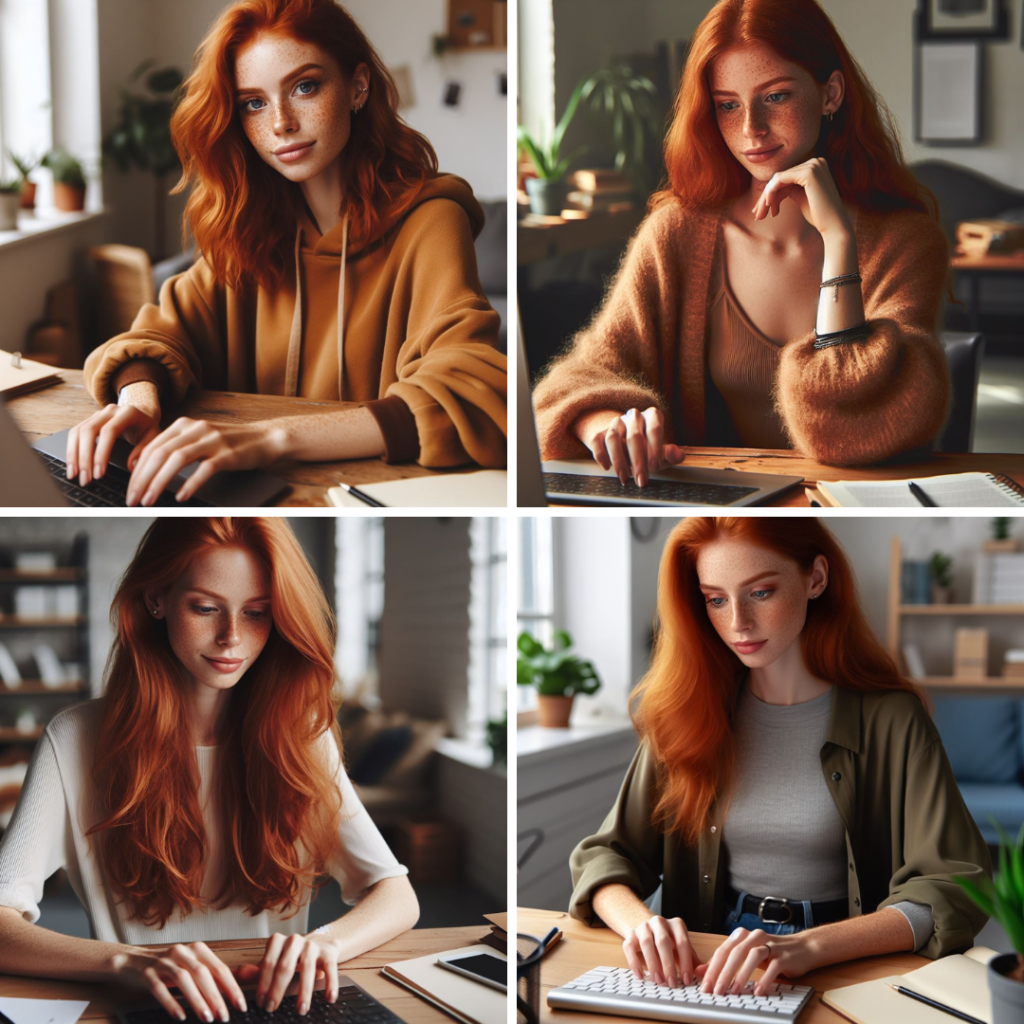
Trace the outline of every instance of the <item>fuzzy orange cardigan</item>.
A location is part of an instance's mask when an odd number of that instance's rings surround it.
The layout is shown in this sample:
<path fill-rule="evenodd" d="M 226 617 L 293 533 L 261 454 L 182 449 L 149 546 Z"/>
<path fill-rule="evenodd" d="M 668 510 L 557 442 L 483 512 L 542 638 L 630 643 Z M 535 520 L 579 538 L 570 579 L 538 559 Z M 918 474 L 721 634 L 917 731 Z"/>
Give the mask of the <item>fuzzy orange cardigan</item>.
<path fill-rule="evenodd" d="M 803 454 L 830 465 L 867 465 L 911 449 L 931 444 L 945 421 L 950 393 L 948 369 L 937 336 L 937 320 L 948 275 L 948 248 L 940 226 L 926 214 L 910 211 L 875 213 L 857 211 L 854 223 L 866 318 L 872 331 L 866 339 L 814 350 L 815 332 L 788 341 L 781 350 L 773 398 L 793 446 Z M 686 210 L 672 200 L 648 215 L 633 238 L 600 312 L 575 339 L 571 350 L 552 364 L 533 394 L 543 459 L 581 458 L 590 454 L 571 429 L 580 416 L 597 410 L 660 407 L 666 415 L 666 440 L 689 445 L 704 444 L 706 339 L 713 265 L 719 257 L 721 212 Z"/>

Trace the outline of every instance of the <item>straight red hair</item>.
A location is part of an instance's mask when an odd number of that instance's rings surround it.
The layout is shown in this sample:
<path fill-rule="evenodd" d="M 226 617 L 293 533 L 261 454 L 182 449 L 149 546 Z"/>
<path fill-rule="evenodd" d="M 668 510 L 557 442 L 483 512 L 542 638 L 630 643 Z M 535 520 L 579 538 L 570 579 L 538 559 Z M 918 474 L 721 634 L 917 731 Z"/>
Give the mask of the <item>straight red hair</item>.
<path fill-rule="evenodd" d="M 302 207 L 301 189 L 262 160 L 245 136 L 235 99 L 235 61 L 238 51 L 260 32 L 273 33 L 312 43 L 330 53 L 348 79 L 362 62 L 370 68 L 366 102 L 351 122 L 351 135 L 340 156 L 350 244 L 368 244 L 382 236 L 386 223 L 410 210 L 428 178 L 438 173 L 437 157 L 428 140 L 398 117 L 399 92 L 384 63 L 349 13 L 334 0 L 239 0 L 223 12 L 202 42 L 171 123 L 171 135 L 184 169 L 173 194 L 193 185 L 185 210 L 183 244 L 190 230 L 219 283 L 241 288 L 251 279 L 268 288 L 278 288 L 290 273 L 297 218 Z"/>
<path fill-rule="evenodd" d="M 934 195 L 918 183 L 906 165 L 894 119 L 843 42 L 829 17 L 815 0 L 720 0 L 708 13 L 693 35 L 664 148 L 668 186 L 652 198 L 652 208 L 674 197 L 687 208 L 717 209 L 729 204 L 749 188 L 750 176 L 728 149 L 717 122 L 709 75 L 714 60 L 729 48 L 762 42 L 782 58 L 807 70 L 819 85 L 824 85 L 834 71 L 841 71 L 845 80 L 845 97 L 832 122 L 824 121 L 816 155 L 825 158 L 842 200 L 868 210 L 914 209 L 925 212 L 935 211 Z"/>
<path fill-rule="evenodd" d="M 663 770 L 654 821 L 695 843 L 706 824 L 716 794 L 728 791 L 732 781 L 735 748 L 730 717 L 745 669 L 737 655 L 721 640 L 709 619 L 696 572 L 697 555 L 704 544 L 728 537 L 760 545 L 793 561 L 809 576 L 816 556 L 824 555 L 829 567 L 827 587 L 818 599 L 809 603 L 800 642 L 805 666 L 815 677 L 856 692 L 901 691 L 923 698 L 874 636 L 860 608 L 854 574 L 841 545 L 817 518 L 763 517 L 696 517 L 683 519 L 667 538 L 660 565 L 658 588 L 658 624 L 651 666 L 630 697 L 634 723 Z"/>
<path fill-rule="evenodd" d="M 229 545 L 250 550 L 265 567 L 271 580 L 272 633 L 259 657 L 233 689 L 230 713 L 217 750 L 220 803 L 226 827 L 227 874 L 213 904 L 223 908 L 241 897 L 252 916 L 270 907 L 299 909 L 335 849 L 340 798 L 335 781 L 316 747 L 326 731 L 341 750 L 332 694 L 334 679 L 334 620 L 321 587 L 287 523 L 282 518 L 158 518 L 146 532 L 119 585 L 110 614 L 116 637 L 107 662 L 102 722 L 92 776 L 106 817 L 87 832 L 99 834 L 105 874 L 117 897 L 131 904 L 131 918 L 162 929 L 176 908 L 185 916 L 204 903 L 199 895 L 206 866 L 207 839 L 198 797 L 199 775 L 181 666 L 169 645 L 165 621 L 152 618 L 144 603 L 145 592 L 160 592 L 170 587 L 202 552 Z"/>

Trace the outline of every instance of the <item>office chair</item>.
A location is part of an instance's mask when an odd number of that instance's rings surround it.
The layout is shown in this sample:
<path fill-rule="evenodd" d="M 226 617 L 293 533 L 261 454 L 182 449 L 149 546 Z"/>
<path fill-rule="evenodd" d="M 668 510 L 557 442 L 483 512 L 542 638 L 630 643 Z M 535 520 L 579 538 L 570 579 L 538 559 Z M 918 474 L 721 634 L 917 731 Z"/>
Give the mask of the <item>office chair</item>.
<path fill-rule="evenodd" d="M 950 374 L 952 387 L 952 398 L 950 414 L 937 443 L 937 450 L 945 452 L 970 452 L 973 448 L 973 436 L 976 416 L 977 392 L 984 347 L 984 335 L 980 333 L 954 332 L 943 332 L 938 336 L 944 350 Z"/>

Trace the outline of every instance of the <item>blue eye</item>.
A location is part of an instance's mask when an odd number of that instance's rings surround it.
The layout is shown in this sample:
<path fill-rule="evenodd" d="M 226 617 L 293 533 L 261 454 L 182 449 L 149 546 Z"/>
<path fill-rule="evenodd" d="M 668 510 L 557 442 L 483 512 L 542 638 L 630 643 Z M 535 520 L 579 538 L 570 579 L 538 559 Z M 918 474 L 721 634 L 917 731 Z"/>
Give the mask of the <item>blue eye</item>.
<path fill-rule="evenodd" d="M 208 614 L 212 612 L 216 611 L 216 608 L 209 606 L 205 606 L 193 605 L 192 607 L 194 611 L 200 614 Z"/>
<path fill-rule="evenodd" d="M 789 94 L 785 92 L 774 92 L 766 97 L 767 101 L 780 102 L 785 99 Z M 775 101 L 772 100 L 773 97 L 779 97 Z"/>
<path fill-rule="evenodd" d="M 769 596 L 773 592 L 769 590 L 762 589 L 752 592 L 752 596 L 756 598 L 763 599 Z"/>
<path fill-rule="evenodd" d="M 296 89 L 302 90 L 304 86 L 311 86 L 310 90 L 300 94 L 305 95 L 310 95 L 313 90 L 320 84 L 316 81 L 307 79 L 299 82 Z"/>
<path fill-rule="evenodd" d="M 719 109 L 724 112 L 730 112 L 733 110 L 737 109 L 738 105 L 733 101 L 726 101 L 725 103 L 719 104 Z"/>
<path fill-rule="evenodd" d="M 706 603 L 711 606 L 715 608 L 723 607 L 722 606 L 724 603 L 725 599 L 720 597 L 710 597 L 706 599 Z"/>
<path fill-rule="evenodd" d="M 247 614 L 251 619 L 257 620 L 261 619 L 267 616 L 267 612 L 263 610 L 250 610 Z"/>

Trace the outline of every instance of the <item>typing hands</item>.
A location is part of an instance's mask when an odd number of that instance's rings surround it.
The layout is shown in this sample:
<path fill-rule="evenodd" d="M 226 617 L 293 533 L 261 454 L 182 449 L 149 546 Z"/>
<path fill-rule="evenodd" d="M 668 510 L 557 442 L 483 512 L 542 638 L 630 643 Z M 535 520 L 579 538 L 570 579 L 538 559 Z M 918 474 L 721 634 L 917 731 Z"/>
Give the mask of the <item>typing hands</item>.
<path fill-rule="evenodd" d="M 813 931 L 795 933 L 790 935 L 770 935 L 759 929 L 752 931 L 737 927 L 706 963 L 696 970 L 703 976 L 702 991 L 719 995 L 739 993 L 757 967 L 765 967 L 764 973 L 754 986 L 753 994 L 757 996 L 766 994 L 768 987 L 776 982 L 779 976 L 798 977 L 818 966 L 813 957 Z"/>
<path fill-rule="evenodd" d="M 340 954 L 339 944 L 323 935 L 305 936 L 299 934 L 285 935 L 276 932 L 268 940 L 263 959 L 259 965 L 244 965 L 238 969 L 238 979 L 245 984 L 257 979 L 256 1005 L 272 1012 L 279 1007 L 296 973 L 299 974 L 296 1004 L 300 1015 L 306 1014 L 309 1009 L 316 980 L 323 976 L 326 1001 L 332 1003 L 337 1001 L 339 989 L 338 963 Z"/>
<path fill-rule="evenodd" d="M 577 424 L 577 436 L 591 451 L 595 459 L 603 469 L 613 469 L 624 486 L 632 476 L 639 487 L 646 486 L 652 474 L 666 467 L 680 463 L 685 457 L 682 447 L 664 442 L 664 416 L 660 409 L 652 407 L 642 412 L 634 408 L 619 416 L 609 412 L 599 412 L 581 417 Z"/>
<path fill-rule="evenodd" d="M 681 918 L 666 919 L 660 916 L 655 916 L 626 932 L 622 947 L 629 965 L 637 978 L 643 978 L 646 970 L 656 984 L 678 987 L 691 984 L 707 966 L 701 962 L 690 942 L 686 926 Z"/>

